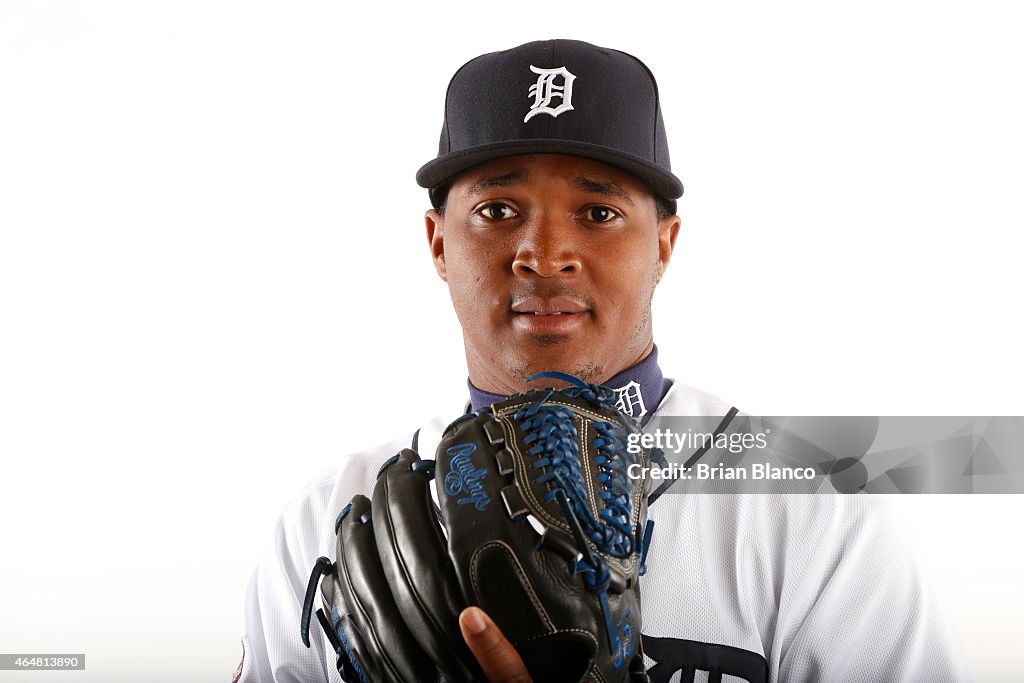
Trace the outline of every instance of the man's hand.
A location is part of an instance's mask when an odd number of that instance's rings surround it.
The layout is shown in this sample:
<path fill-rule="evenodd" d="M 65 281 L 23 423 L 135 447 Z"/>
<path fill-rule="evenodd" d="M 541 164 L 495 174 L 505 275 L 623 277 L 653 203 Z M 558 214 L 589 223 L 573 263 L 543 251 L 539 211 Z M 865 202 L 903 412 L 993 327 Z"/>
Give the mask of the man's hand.
<path fill-rule="evenodd" d="M 490 683 L 532 683 L 532 680 L 519 654 L 484 611 L 476 607 L 468 607 L 460 613 L 459 623 L 463 638 L 480 665 Z"/>

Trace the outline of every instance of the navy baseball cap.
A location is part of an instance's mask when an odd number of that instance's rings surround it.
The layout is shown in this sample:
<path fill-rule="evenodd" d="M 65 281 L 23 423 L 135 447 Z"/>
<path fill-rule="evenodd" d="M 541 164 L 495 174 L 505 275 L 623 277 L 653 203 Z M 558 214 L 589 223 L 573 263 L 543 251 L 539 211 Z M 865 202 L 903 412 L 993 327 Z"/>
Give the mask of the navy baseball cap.
<path fill-rule="evenodd" d="M 656 194 L 672 201 L 682 195 L 683 184 L 671 171 L 667 138 L 655 78 L 643 62 L 631 55 L 580 41 L 559 39 L 528 43 L 508 50 L 486 54 L 469 61 L 458 70 L 448 85 L 438 156 L 421 167 L 416 174 L 417 183 L 428 190 L 434 207 L 444 201 L 446 185 L 458 174 L 481 163 L 506 156 L 541 153 L 558 153 L 585 157 L 612 165 L 636 176 Z"/>

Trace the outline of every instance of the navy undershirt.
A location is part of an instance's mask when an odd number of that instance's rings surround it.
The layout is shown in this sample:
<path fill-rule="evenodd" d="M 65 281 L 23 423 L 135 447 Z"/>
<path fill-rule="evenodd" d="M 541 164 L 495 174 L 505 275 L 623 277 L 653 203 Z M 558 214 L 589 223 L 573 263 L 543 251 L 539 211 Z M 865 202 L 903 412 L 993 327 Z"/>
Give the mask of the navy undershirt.
<path fill-rule="evenodd" d="M 649 355 L 637 364 L 615 375 L 603 384 L 619 393 L 619 409 L 635 418 L 648 418 L 659 404 L 671 386 L 671 382 L 664 377 L 657 361 L 658 352 L 656 344 Z M 490 393 L 477 388 L 471 381 L 467 380 L 471 399 L 471 410 L 475 411 L 479 409 L 505 400 L 506 396 Z"/>

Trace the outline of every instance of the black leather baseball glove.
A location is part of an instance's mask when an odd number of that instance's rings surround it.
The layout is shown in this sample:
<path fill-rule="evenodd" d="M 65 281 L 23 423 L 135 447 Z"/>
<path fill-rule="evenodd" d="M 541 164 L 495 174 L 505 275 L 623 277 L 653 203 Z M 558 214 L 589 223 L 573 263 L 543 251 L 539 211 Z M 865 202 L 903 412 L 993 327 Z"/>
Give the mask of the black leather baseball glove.
<path fill-rule="evenodd" d="M 461 636 L 457 616 L 468 604 L 482 607 L 515 646 L 536 682 L 645 682 L 641 641 L 641 610 L 639 584 L 653 525 L 646 520 L 647 491 L 643 479 L 631 479 L 626 470 L 631 464 L 648 465 L 648 453 L 627 451 L 627 436 L 638 429 L 630 418 L 614 409 L 615 393 L 560 373 L 542 373 L 530 379 L 559 379 L 569 388 L 534 390 L 457 419 L 445 430 L 435 461 L 425 460 L 406 448 L 382 465 L 371 501 L 357 494 L 337 519 L 337 561 L 319 557 L 309 582 L 302 618 L 302 637 L 305 645 L 319 579 L 324 607 L 315 613 L 338 654 L 338 667 L 345 681 L 365 683 L 380 681 L 474 681 L 485 680 Z M 437 507 L 430 496 L 431 482 L 436 481 Z"/>

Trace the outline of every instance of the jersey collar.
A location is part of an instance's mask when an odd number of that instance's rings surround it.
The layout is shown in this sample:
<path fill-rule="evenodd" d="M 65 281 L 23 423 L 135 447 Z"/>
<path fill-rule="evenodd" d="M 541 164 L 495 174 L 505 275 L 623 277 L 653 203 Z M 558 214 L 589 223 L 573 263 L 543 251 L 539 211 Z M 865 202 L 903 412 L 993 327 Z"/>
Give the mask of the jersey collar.
<path fill-rule="evenodd" d="M 657 360 L 658 352 L 656 344 L 650 353 L 638 363 L 612 377 L 604 384 L 615 391 L 619 395 L 617 407 L 623 412 L 638 420 L 646 421 L 663 399 L 672 383 L 663 376 Z M 470 395 L 470 409 L 474 411 L 505 400 L 507 396 L 490 393 L 477 388 L 471 381 L 467 379 Z"/>

